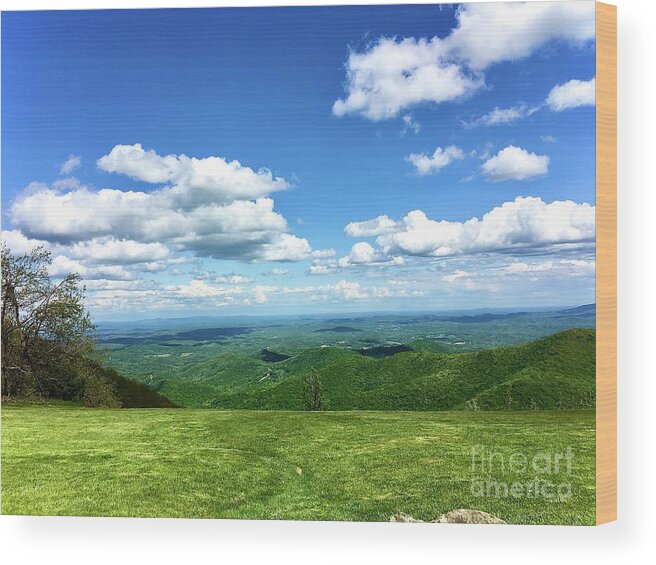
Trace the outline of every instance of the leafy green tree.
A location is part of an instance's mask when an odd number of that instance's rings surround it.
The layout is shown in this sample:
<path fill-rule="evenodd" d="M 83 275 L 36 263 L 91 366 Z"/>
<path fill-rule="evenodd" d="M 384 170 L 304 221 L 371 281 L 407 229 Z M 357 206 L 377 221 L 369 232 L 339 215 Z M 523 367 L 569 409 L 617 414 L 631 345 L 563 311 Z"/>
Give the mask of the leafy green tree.
<path fill-rule="evenodd" d="M 84 304 L 84 290 L 80 284 L 81 280 L 79 274 L 69 273 L 57 282 L 51 279 L 48 270 L 52 261 L 50 252 L 41 246 L 27 253 L 16 255 L 3 243 L 1 253 L 2 281 L 2 300 L 1 313 L 2 335 L 1 344 L 2 394 L 8 396 L 31 394 L 64 398 L 71 398 L 84 388 L 84 381 L 89 378 L 86 356 L 93 350 L 93 342 L 90 335 L 94 328 Z"/>

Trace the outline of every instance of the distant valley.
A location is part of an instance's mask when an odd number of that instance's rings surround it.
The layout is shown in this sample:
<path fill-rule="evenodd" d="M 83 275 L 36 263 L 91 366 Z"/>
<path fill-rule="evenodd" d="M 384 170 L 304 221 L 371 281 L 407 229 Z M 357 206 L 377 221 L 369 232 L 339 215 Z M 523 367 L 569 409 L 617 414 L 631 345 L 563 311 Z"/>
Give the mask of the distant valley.
<path fill-rule="evenodd" d="M 169 320 L 99 325 L 99 333 L 104 348 L 104 363 L 166 397 L 178 406 L 217 408 L 302 409 L 303 379 L 313 370 L 321 382 L 327 410 L 437 410 L 568 409 L 594 406 L 595 360 L 595 305 L 584 306 L 545 312 L 477 312 L 394 315 L 382 314 L 344 318 L 329 317 L 204 319 Z"/>

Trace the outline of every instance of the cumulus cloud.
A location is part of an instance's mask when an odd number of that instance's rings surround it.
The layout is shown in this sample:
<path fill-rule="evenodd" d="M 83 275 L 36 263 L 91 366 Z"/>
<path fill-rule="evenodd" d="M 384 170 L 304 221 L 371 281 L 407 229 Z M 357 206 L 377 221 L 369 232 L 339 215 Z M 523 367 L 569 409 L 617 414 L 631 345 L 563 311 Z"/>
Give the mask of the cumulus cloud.
<path fill-rule="evenodd" d="M 109 239 L 101 240 L 94 239 L 89 241 L 75 243 L 67 250 L 70 257 L 93 263 L 112 264 L 130 264 L 154 262 L 169 258 L 170 252 L 166 246 L 160 243 L 142 243 L 138 241 Z"/>
<path fill-rule="evenodd" d="M 338 116 L 356 112 L 371 120 L 377 121 L 396 117 L 402 110 L 416 104 L 428 102 L 438 103 L 456 100 L 469 95 L 484 85 L 484 79 L 480 76 L 469 72 L 458 64 L 448 62 L 448 50 L 443 40 L 437 37 L 430 39 L 410 37 L 398 40 L 391 38 L 381 38 L 370 46 L 363 53 L 351 52 L 346 63 L 347 73 L 347 98 L 337 100 L 333 106 L 333 113 Z"/>
<path fill-rule="evenodd" d="M 65 192 L 40 184 L 31 185 L 12 205 L 9 212 L 11 223 L 29 238 L 46 240 L 67 245 L 103 239 L 124 240 L 148 245 L 139 247 L 140 252 L 154 252 L 157 242 L 177 251 L 189 251 L 199 256 L 250 261 L 294 261 L 311 257 L 312 250 L 309 241 L 291 234 L 286 219 L 274 209 L 274 201 L 265 194 L 290 186 L 284 179 L 274 177 L 265 169 L 256 172 L 234 161 L 229 163 L 218 157 L 199 159 L 173 155 L 161 156 L 152 151 L 144 151 L 139 144 L 132 146 L 117 146 L 107 155 L 99 160 L 99 166 L 108 171 L 123 173 L 146 182 L 170 183 L 149 192 L 111 189 L 93 190 L 80 184 Z M 124 251 L 137 249 L 137 243 L 111 243 L 115 250 L 122 244 Z"/>
<path fill-rule="evenodd" d="M 144 150 L 140 143 L 133 145 L 117 145 L 106 155 L 97 160 L 97 164 L 100 169 L 112 173 L 124 174 L 134 179 L 149 183 L 171 185 L 166 195 L 173 203 L 183 207 L 194 207 L 203 204 L 258 198 L 291 187 L 283 177 L 274 177 L 270 170 L 264 168 L 255 171 L 235 160 L 228 162 L 223 157 L 213 156 L 202 158 L 189 157 L 183 154 L 162 156 L 151 150 Z"/>
<path fill-rule="evenodd" d="M 20 255 L 27 253 L 37 247 L 43 246 L 44 247 L 49 248 L 48 242 L 42 240 L 32 239 L 27 237 L 18 230 L 2 230 L 1 235 L 1 240 L 13 254 Z"/>
<path fill-rule="evenodd" d="M 378 252 L 390 257 L 397 256 L 418 256 L 433 257 L 496 252 L 521 254 L 561 246 L 593 246 L 595 239 L 595 207 L 587 203 L 576 203 L 570 200 L 547 203 L 538 197 L 519 197 L 494 208 L 479 218 L 475 217 L 463 222 L 430 219 L 422 210 L 414 210 L 395 223 L 395 228 L 377 237 Z"/>
<path fill-rule="evenodd" d="M 348 262 L 354 264 L 370 263 L 375 261 L 377 259 L 375 250 L 368 242 L 360 242 L 353 245 L 350 253 L 348 257 Z"/>
<path fill-rule="evenodd" d="M 367 237 L 376 236 L 394 231 L 397 223 L 386 215 L 382 215 L 371 220 L 356 222 L 352 222 L 347 225 L 344 230 L 346 235 L 350 237 Z"/>
<path fill-rule="evenodd" d="M 497 3 L 474 3 L 462 5 L 457 14 L 458 26 L 447 39 L 452 53 L 468 64 L 472 69 L 482 70 L 498 62 L 519 60 L 527 57 L 550 41 L 557 40 L 564 41 L 574 45 L 581 45 L 595 38 L 595 8 L 592 2 L 502 2 Z"/>
<path fill-rule="evenodd" d="M 308 258 L 311 252 L 311 247 L 307 240 L 287 233 L 281 233 L 273 242 L 263 244 L 258 251 L 258 259 L 264 261 L 278 261 L 283 262 L 296 261 Z"/>
<path fill-rule="evenodd" d="M 588 81 L 574 80 L 556 86 L 552 89 L 547 97 L 546 102 L 550 109 L 557 112 L 582 106 L 595 106 L 595 92 L 596 80 L 594 78 Z"/>
<path fill-rule="evenodd" d="M 455 160 L 460 160 L 464 159 L 464 152 L 459 148 L 453 145 L 445 148 L 437 147 L 432 155 L 412 153 L 405 159 L 413 164 L 416 169 L 418 175 L 427 175 L 438 171 L 447 166 Z"/>
<path fill-rule="evenodd" d="M 150 243 L 146 244 L 128 240 L 96 239 L 71 245 L 64 245 L 36 239 L 30 239 L 17 230 L 2 231 L 2 240 L 14 255 L 24 254 L 39 246 L 46 248 L 52 255 L 51 275 L 58 277 L 74 271 L 87 281 L 102 278 L 110 280 L 126 280 L 134 278 L 136 271 L 153 272 L 161 271 L 172 265 L 189 261 L 184 257 L 173 257 L 167 247 L 158 243 Z"/>
<path fill-rule="evenodd" d="M 57 277 L 63 277 L 70 273 L 76 273 L 86 280 L 102 279 L 115 280 L 127 280 L 134 279 L 134 274 L 125 269 L 122 265 L 106 265 L 90 266 L 84 263 L 70 258 L 64 255 L 57 255 L 52 258 L 52 262 L 48 270 L 50 276 Z"/>
<path fill-rule="evenodd" d="M 331 248 L 326 249 L 318 249 L 311 252 L 311 257 L 315 259 L 324 259 L 336 256 L 336 251 Z"/>
<path fill-rule="evenodd" d="M 361 285 L 356 281 L 341 280 L 332 288 L 339 293 L 341 293 L 346 300 L 355 300 L 364 299 L 368 297 L 367 293 L 363 291 Z"/>
<path fill-rule="evenodd" d="M 527 3 L 474 3 L 461 5 L 456 15 L 457 25 L 448 37 L 418 38 L 410 37 L 402 39 L 383 37 L 369 44 L 362 52 L 351 51 L 346 62 L 346 96 L 333 104 L 333 113 L 338 116 L 355 113 L 374 121 L 396 117 L 405 109 L 421 103 L 439 103 L 461 100 L 485 86 L 483 71 L 492 64 L 525 58 L 554 39 L 576 45 L 581 45 L 595 38 L 595 21 L 594 4 L 590 2 L 532 2 Z"/>
<path fill-rule="evenodd" d="M 81 166 L 81 157 L 74 155 L 70 155 L 66 161 L 61 165 L 60 170 L 60 174 L 65 175 L 69 174 Z"/>
<path fill-rule="evenodd" d="M 550 160 L 548 156 L 531 153 L 524 149 L 512 145 L 503 149 L 493 157 L 489 159 L 482 165 L 482 169 L 489 180 L 495 181 L 514 180 L 525 180 L 530 178 L 547 174 Z"/>
<path fill-rule="evenodd" d="M 355 265 L 384 265 L 388 264 L 399 265 L 406 263 L 402 257 L 391 257 L 386 254 L 381 253 L 380 250 L 376 250 L 367 242 L 359 242 L 353 245 L 349 254 L 339 259 L 338 266 L 343 268 Z"/>

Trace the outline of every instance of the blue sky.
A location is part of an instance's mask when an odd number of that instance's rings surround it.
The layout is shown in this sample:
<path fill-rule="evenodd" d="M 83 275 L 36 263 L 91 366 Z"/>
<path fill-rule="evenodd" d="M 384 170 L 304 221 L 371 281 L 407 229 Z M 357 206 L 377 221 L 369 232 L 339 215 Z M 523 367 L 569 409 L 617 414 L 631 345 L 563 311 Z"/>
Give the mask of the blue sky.
<path fill-rule="evenodd" d="M 97 319 L 198 313 L 248 313 L 400 310 L 571 305 L 594 301 L 595 107 L 594 3 L 580 2 L 474 5 L 37 12 L 2 13 L 2 236 L 16 253 L 41 243 L 53 250 L 53 275 L 75 269 L 84 276 L 91 311 Z"/>

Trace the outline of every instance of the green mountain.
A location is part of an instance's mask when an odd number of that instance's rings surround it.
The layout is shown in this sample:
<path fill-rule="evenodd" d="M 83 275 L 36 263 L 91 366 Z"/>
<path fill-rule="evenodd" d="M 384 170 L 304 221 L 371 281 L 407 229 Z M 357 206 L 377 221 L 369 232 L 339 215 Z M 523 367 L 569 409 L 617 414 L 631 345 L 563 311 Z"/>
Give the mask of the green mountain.
<path fill-rule="evenodd" d="M 179 377 L 158 379 L 149 384 L 153 389 L 180 405 L 195 407 L 208 407 L 214 405 L 214 401 L 217 396 L 229 396 L 237 394 L 243 390 L 253 391 L 266 389 L 273 384 L 277 384 L 290 377 L 304 375 L 311 369 L 320 369 L 332 363 L 349 358 L 360 357 L 356 352 L 348 349 L 317 347 L 306 349 L 295 355 L 276 362 L 266 362 L 258 358 L 236 353 L 224 353 L 191 366 L 182 371 Z"/>
<path fill-rule="evenodd" d="M 413 350 L 378 359 L 361 355 L 354 351 L 335 348 L 313 348 L 275 365 L 276 377 L 250 381 L 238 389 L 221 387 L 210 404 L 215 407 L 257 409 L 302 409 L 303 377 L 312 369 L 316 370 L 322 385 L 324 400 L 330 410 L 360 409 L 369 410 L 435 410 L 477 408 L 489 410 L 510 409 L 568 409 L 595 405 L 595 331 L 588 329 L 572 329 L 530 343 L 470 353 L 455 354 Z M 424 343 L 419 349 L 429 349 Z"/>
<path fill-rule="evenodd" d="M 233 389 L 256 383 L 269 372 L 269 365 L 262 360 L 238 353 L 227 352 L 193 365 L 182 372 L 181 379 L 223 389 Z"/>

